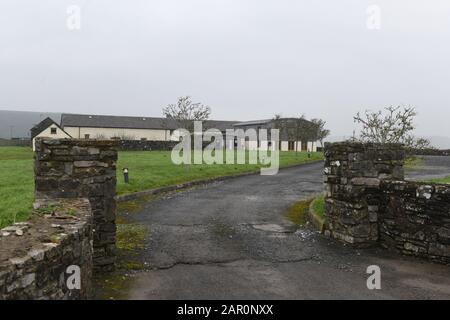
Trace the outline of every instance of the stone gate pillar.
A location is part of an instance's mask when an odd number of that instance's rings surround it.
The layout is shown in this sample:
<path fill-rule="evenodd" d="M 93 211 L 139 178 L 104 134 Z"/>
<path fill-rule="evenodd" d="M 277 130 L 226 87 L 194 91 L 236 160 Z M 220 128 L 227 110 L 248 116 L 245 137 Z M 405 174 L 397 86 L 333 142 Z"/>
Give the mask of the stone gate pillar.
<path fill-rule="evenodd" d="M 330 237 L 354 245 L 363 247 L 375 244 L 378 240 L 378 211 L 382 203 L 382 192 L 380 188 L 381 180 L 388 179 L 403 180 L 404 176 L 403 168 L 405 156 L 404 148 L 400 145 L 394 144 L 388 145 L 355 143 L 354 142 L 325 143 L 325 166 L 324 170 L 325 192 L 325 211 Z"/>
<path fill-rule="evenodd" d="M 116 190 L 116 169 L 117 153 L 116 148 L 117 142 L 112 140 L 99 141 L 95 140 L 67 139 L 37 139 L 35 157 L 35 199 L 71 198 L 88 198 L 92 208 L 94 220 L 94 238 L 93 242 L 94 252 L 93 263 L 95 269 L 109 270 L 113 269 L 115 260 L 115 243 L 116 227 L 115 223 L 116 203 L 115 198 Z"/>

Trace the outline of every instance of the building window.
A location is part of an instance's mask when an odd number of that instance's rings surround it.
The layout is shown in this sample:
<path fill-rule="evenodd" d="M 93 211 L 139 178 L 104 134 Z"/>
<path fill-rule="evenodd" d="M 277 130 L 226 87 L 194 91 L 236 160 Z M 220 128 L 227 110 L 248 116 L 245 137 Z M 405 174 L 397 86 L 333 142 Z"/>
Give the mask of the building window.
<path fill-rule="evenodd" d="M 51 130 L 51 134 L 57 134 L 57 128 L 52 127 Z"/>
<path fill-rule="evenodd" d="M 88 134 L 86 134 L 84 135 L 85 139 L 89 139 L 90 137 L 90 135 Z"/>

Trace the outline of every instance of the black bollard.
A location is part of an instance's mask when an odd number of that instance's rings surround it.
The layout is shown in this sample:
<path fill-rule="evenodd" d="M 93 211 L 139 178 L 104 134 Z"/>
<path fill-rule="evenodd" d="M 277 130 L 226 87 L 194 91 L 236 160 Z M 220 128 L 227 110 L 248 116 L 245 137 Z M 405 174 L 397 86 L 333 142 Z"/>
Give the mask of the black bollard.
<path fill-rule="evenodd" d="M 129 172 L 128 168 L 124 168 L 123 170 L 124 178 L 124 182 L 128 184 L 129 182 Z"/>

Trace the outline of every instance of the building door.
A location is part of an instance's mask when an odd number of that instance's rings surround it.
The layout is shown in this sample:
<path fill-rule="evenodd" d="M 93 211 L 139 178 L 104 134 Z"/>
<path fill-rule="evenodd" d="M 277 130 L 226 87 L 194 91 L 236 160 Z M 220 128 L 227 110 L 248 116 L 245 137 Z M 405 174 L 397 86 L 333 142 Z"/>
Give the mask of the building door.
<path fill-rule="evenodd" d="M 295 149 L 295 142 L 293 141 L 289 141 L 288 144 L 288 150 L 290 151 L 294 151 Z"/>
<path fill-rule="evenodd" d="M 301 143 L 301 151 L 307 151 L 307 142 L 303 141 Z"/>

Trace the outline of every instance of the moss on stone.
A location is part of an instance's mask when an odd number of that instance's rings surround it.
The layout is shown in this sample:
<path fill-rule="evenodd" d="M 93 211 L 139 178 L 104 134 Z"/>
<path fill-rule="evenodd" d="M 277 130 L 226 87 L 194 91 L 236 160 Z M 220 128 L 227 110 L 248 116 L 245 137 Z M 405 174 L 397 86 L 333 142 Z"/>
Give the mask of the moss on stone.
<path fill-rule="evenodd" d="M 116 243 L 117 249 L 122 250 L 129 250 L 131 251 L 136 250 L 143 249 L 145 245 L 145 239 L 149 231 L 147 227 L 143 225 L 135 224 L 118 224 L 117 227 L 116 239 Z"/>
<path fill-rule="evenodd" d="M 140 253 L 145 247 L 146 238 L 149 233 L 149 229 L 145 226 L 137 224 L 133 224 L 127 223 L 126 219 L 123 219 L 122 223 L 117 223 L 116 241 L 117 255 L 118 258 L 116 266 L 116 272 L 112 274 L 107 274 L 96 278 L 94 287 L 96 288 L 95 298 L 106 300 L 128 299 L 127 295 L 133 282 L 133 277 L 129 275 L 136 271 L 144 270 L 145 266 L 143 262 Z"/>
<path fill-rule="evenodd" d="M 125 213 L 135 213 L 141 211 L 143 208 L 144 204 L 150 201 L 154 200 L 160 196 L 158 195 L 150 195 L 148 196 L 144 196 L 137 198 L 138 199 L 118 203 L 117 208 L 117 210 L 118 214 Z"/>
<path fill-rule="evenodd" d="M 320 218 L 324 219 L 325 215 L 325 209 L 324 196 L 322 195 L 315 199 L 313 204 L 312 205 L 314 211 Z"/>
<path fill-rule="evenodd" d="M 120 273 L 115 274 L 109 274 L 105 276 L 97 277 L 94 278 L 94 288 L 96 288 L 95 299 L 100 300 L 123 300 L 128 299 L 128 293 L 132 284 L 133 278 Z"/>
<path fill-rule="evenodd" d="M 306 200 L 298 201 L 287 210 L 286 216 L 291 222 L 299 226 L 301 226 L 305 225 L 308 220 L 308 213 L 309 207 L 312 201 L 312 199 L 308 199 Z"/>
<path fill-rule="evenodd" d="M 138 261 L 121 261 L 119 264 L 119 268 L 127 270 L 131 270 L 135 271 L 144 270 L 145 268 L 144 264 L 142 262 Z"/>

